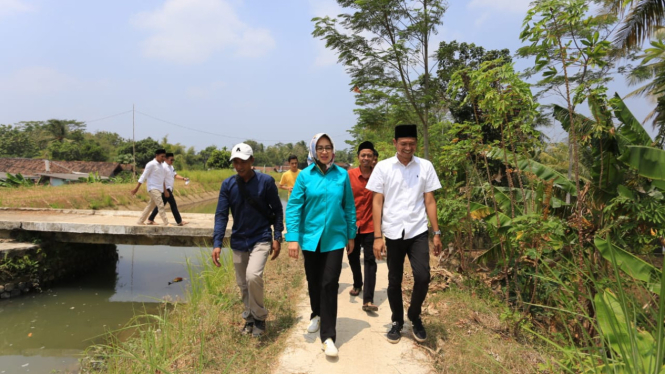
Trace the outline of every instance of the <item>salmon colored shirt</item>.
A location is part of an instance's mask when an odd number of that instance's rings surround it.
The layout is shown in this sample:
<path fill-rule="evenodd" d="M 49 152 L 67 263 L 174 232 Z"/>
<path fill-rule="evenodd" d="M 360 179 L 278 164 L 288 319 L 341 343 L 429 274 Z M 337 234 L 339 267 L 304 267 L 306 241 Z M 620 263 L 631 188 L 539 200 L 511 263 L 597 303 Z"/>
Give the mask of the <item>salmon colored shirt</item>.
<path fill-rule="evenodd" d="M 356 224 L 358 227 L 358 234 L 374 233 L 374 229 L 372 215 L 372 206 L 373 192 L 365 188 L 369 179 L 364 178 L 359 168 L 355 168 L 348 171 L 351 187 L 353 192 L 356 209 Z"/>

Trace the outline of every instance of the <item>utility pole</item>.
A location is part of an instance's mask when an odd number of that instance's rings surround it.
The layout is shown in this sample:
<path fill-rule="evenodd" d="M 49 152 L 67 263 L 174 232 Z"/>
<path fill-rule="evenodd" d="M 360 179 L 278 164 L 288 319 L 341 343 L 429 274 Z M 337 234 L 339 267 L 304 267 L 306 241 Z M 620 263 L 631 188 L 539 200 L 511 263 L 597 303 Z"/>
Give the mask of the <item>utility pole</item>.
<path fill-rule="evenodd" d="M 133 180 L 136 181 L 136 168 L 135 149 L 135 105 L 133 104 L 132 116 L 133 136 Z"/>

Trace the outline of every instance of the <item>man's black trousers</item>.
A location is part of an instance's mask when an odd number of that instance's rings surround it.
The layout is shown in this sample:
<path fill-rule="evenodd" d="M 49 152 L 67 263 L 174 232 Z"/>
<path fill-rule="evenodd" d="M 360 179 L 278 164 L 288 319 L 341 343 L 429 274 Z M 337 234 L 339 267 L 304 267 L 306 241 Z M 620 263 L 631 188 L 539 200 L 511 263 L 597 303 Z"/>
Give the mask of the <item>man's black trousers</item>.
<path fill-rule="evenodd" d="M 166 198 L 164 193 L 162 193 L 162 197 L 164 204 L 168 203 L 170 207 L 172 213 L 176 222 L 179 224 L 183 221 L 179 213 L 178 209 L 172 190 L 168 190 L 169 192 L 169 198 Z M 158 209 L 155 207 L 148 219 L 149 221 L 153 221 L 158 213 Z"/>
<path fill-rule="evenodd" d="M 320 316 L 321 320 L 320 331 L 320 338 L 322 343 L 329 338 L 336 341 L 336 327 L 338 303 L 338 298 L 339 280 L 341 272 L 344 253 L 344 249 L 340 249 L 327 252 L 320 252 L 320 244 L 315 252 L 304 250 L 302 251 L 303 255 L 311 308 L 312 312 L 311 317 Z"/>
<path fill-rule="evenodd" d="M 392 314 L 391 318 L 393 322 L 404 323 L 404 316 L 402 290 L 402 284 L 405 256 L 408 256 L 413 272 L 414 284 L 410 306 L 406 314 L 411 321 L 420 318 L 423 303 L 426 297 L 430 280 L 429 251 L 428 233 L 425 232 L 410 239 L 402 239 L 394 240 L 386 238 L 388 274 L 389 282 L 387 292 Z"/>
<path fill-rule="evenodd" d="M 374 302 L 374 294 L 376 282 L 376 278 L 377 266 L 373 250 L 373 243 L 374 235 L 372 231 L 371 233 L 357 234 L 354 245 L 354 251 L 348 255 L 349 265 L 353 274 L 354 288 L 359 288 L 363 287 L 363 278 L 360 263 L 360 254 L 363 250 L 365 276 L 364 277 L 363 302 L 365 304 Z"/>

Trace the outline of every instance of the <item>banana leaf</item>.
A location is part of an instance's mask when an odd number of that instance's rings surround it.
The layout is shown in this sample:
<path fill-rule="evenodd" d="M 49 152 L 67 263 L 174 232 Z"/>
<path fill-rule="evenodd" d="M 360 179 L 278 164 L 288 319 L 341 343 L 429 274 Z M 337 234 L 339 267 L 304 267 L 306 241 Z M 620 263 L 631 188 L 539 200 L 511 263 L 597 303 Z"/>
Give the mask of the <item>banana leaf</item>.
<path fill-rule="evenodd" d="M 573 113 L 573 117 L 576 123 L 577 137 L 581 138 L 591 133 L 593 127 L 596 121 L 577 113 Z M 554 104 L 553 107 L 553 114 L 556 120 L 560 122 L 564 130 L 570 133 L 570 116 L 569 111 L 567 108 Z"/>
<path fill-rule="evenodd" d="M 510 192 L 508 188 L 502 188 L 494 187 L 494 195 L 498 205 L 501 210 L 507 214 L 510 214 L 511 208 Z M 513 189 L 513 197 L 516 203 L 514 208 L 516 215 L 522 215 L 522 209 L 519 205 L 521 201 L 521 196 L 518 196 L 516 192 L 520 190 Z M 496 217 L 495 220 L 496 223 Z"/>
<path fill-rule="evenodd" d="M 505 214 L 501 212 L 495 213 L 493 209 L 485 205 L 475 202 L 470 202 L 471 217 L 475 219 L 483 219 L 491 225 L 497 228 L 497 215 L 498 215 L 500 224 L 499 228 L 502 228 L 510 226 L 511 218 Z"/>
<path fill-rule="evenodd" d="M 636 327 L 628 318 L 625 314 L 620 302 L 614 294 L 609 290 L 605 290 L 595 295 L 594 302 L 598 324 L 604 338 L 615 353 L 621 357 L 620 361 L 627 370 L 626 372 L 643 373 L 651 372 L 655 368 L 660 367 L 663 363 L 656 363 L 657 358 L 655 341 L 652 335 L 646 331 L 639 331 Z"/>
<path fill-rule="evenodd" d="M 642 145 L 646 146 L 652 144 L 653 141 L 642 125 L 634 116 L 627 107 L 624 102 L 616 92 L 613 99 L 609 103 L 613 107 L 616 118 L 624 125 L 619 128 L 620 133 L 629 143 L 629 145 Z"/>
<path fill-rule="evenodd" d="M 652 265 L 630 253 L 610 243 L 604 239 L 596 237 L 593 242 L 603 258 L 611 263 L 614 257 L 616 259 L 617 265 L 621 270 L 634 279 L 639 280 L 646 283 L 649 290 L 655 293 L 660 293 L 661 286 L 658 280 L 661 275 L 661 271 Z M 615 252 L 613 257 L 611 251 Z"/>
<path fill-rule="evenodd" d="M 654 180 L 665 181 L 665 151 L 663 150 L 648 146 L 627 146 L 624 154 L 620 157 L 620 161 L 624 162 L 633 168 L 637 170 L 638 174 L 644 177 Z"/>
<path fill-rule="evenodd" d="M 577 196 L 577 193 L 575 183 L 571 181 L 566 177 L 550 167 L 537 162 L 533 160 L 520 157 L 517 162 L 517 167 L 523 171 L 533 173 L 540 179 L 546 181 L 552 181 L 555 187 L 559 188 L 566 192 L 571 194 L 571 196 Z M 503 150 L 499 148 L 493 148 L 487 155 L 488 158 L 503 160 Z M 509 164 L 513 164 L 509 157 Z"/>

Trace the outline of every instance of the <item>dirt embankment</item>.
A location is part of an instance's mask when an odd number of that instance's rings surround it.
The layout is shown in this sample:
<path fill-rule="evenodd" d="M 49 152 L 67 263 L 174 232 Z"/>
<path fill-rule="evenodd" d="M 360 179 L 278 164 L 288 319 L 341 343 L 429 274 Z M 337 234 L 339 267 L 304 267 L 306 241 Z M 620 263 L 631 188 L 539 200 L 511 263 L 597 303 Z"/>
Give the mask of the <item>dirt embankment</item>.
<path fill-rule="evenodd" d="M 12 189 L 3 189 L 0 199 L 0 207 L 19 207 L 69 209 L 94 209 L 117 210 L 140 210 L 144 209 L 149 198 L 145 188 L 141 188 L 137 194 L 132 196 L 130 192 L 135 186 L 134 184 L 104 184 L 95 183 L 91 184 L 77 184 L 53 187 L 49 186 L 24 187 Z M 189 186 L 178 185 L 174 193 L 179 207 L 213 200 L 218 197 L 218 186 L 213 186 L 192 182 Z"/>

